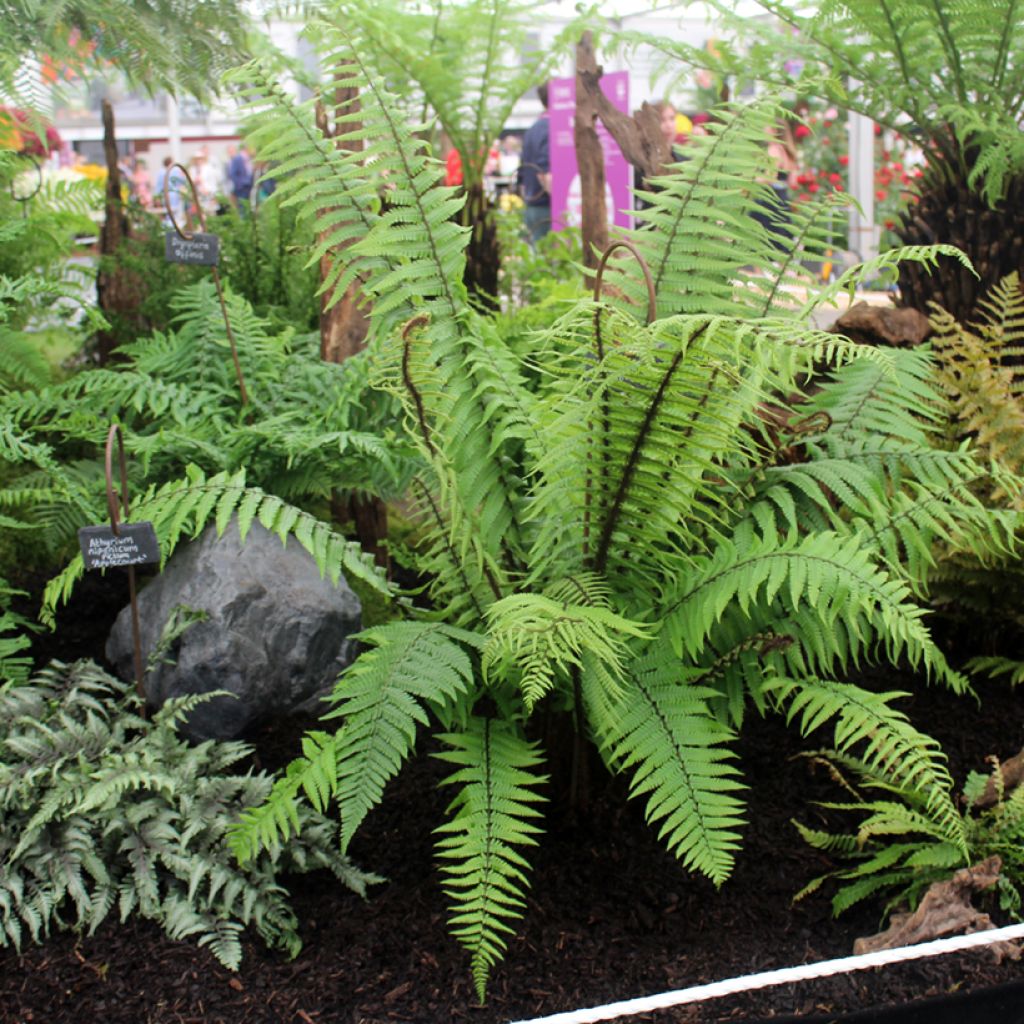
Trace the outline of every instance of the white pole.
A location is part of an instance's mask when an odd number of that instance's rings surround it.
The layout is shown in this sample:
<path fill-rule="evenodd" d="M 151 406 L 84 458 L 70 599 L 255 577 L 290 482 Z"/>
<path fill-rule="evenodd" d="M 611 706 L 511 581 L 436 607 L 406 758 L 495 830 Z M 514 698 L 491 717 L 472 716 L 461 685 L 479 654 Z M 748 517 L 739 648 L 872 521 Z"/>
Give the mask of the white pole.
<path fill-rule="evenodd" d="M 878 255 L 879 243 L 879 232 L 875 224 L 874 205 L 875 201 L 874 162 L 874 122 L 869 118 L 851 111 L 848 119 L 849 161 L 849 190 L 852 197 L 861 208 L 851 207 L 849 215 L 849 246 L 859 261 L 866 261 Z M 850 82 L 851 90 L 856 83 Z"/>
<path fill-rule="evenodd" d="M 167 99 L 168 129 L 168 137 L 170 148 L 170 154 L 174 162 L 182 163 L 182 146 L 180 116 L 180 109 L 175 95 L 168 92 Z"/>

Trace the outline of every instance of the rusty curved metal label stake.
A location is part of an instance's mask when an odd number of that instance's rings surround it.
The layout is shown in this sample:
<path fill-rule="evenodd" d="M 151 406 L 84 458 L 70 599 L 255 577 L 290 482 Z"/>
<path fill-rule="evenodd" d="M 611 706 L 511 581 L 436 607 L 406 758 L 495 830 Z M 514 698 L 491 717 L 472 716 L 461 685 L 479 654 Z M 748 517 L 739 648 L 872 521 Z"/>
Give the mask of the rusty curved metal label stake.
<path fill-rule="evenodd" d="M 118 500 L 113 484 L 112 465 L 113 443 L 116 436 L 119 450 L 119 468 L 121 483 L 121 504 L 126 525 L 129 519 L 129 504 L 126 461 L 122 431 L 119 425 L 114 422 L 108 432 L 105 453 L 105 472 L 106 490 L 111 529 L 115 537 L 121 537 L 121 521 L 118 511 Z M 133 664 L 137 691 L 140 697 L 145 698 L 143 682 L 143 670 L 140 627 L 134 564 L 128 565 L 127 570 L 129 586 L 133 648 Z"/>
<path fill-rule="evenodd" d="M 656 315 L 656 296 L 654 282 L 648 265 L 635 245 L 624 239 L 619 239 L 612 242 L 605 250 L 598 265 L 594 287 L 594 302 L 600 301 L 603 276 L 611 254 L 619 248 L 624 248 L 632 254 L 638 263 L 644 276 L 648 294 L 647 325 L 651 324 L 654 320 Z"/>
<path fill-rule="evenodd" d="M 189 186 L 196 209 L 201 230 L 205 232 L 206 227 L 205 216 L 196 187 L 187 169 L 179 163 L 174 163 L 168 168 L 164 179 L 163 194 L 164 208 L 178 237 L 187 243 L 192 241 L 197 237 L 190 231 L 183 231 L 176 218 L 172 206 L 169 201 L 172 173 L 177 169 L 183 175 Z M 249 399 L 239 359 L 236 343 L 229 319 L 222 286 L 216 261 L 211 264 L 212 275 L 227 333 L 242 404 L 247 406 Z M 204 259 L 203 263 L 209 262 Z"/>

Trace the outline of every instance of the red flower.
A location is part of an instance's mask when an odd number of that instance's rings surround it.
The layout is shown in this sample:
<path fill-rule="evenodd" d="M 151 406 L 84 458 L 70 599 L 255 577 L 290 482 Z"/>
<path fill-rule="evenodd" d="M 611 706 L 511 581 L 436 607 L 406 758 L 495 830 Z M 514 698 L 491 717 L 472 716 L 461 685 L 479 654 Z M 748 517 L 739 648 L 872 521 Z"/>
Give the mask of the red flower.
<path fill-rule="evenodd" d="M 848 166 L 850 158 L 847 154 L 841 154 L 838 159 L 840 165 L 844 167 Z"/>
<path fill-rule="evenodd" d="M 829 175 L 829 179 L 830 183 L 834 186 L 840 185 L 842 180 L 841 176 L 838 173 L 834 172 Z"/>
<path fill-rule="evenodd" d="M 903 166 L 901 162 L 894 162 L 892 165 L 893 170 L 898 171 L 903 171 Z"/>
<path fill-rule="evenodd" d="M 880 189 L 875 192 L 875 196 L 878 201 L 884 201 L 887 197 L 887 193 L 884 189 Z"/>
<path fill-rule="evenodd" d="M 885 228 L 892 231 L 895 227 L 895 222 L 891 219 L 885 219 L 884 224 Z"/>
<path fill-rule="evenodd" d="M 802 139 L 811 135 L 811 130 L 807 125 L 799 124 L 794 128 L 794 136 L 798 139 Z"/>
<path fill-rule="evenodd" d="M 882 135 L 882 126 L 876 123 L 874 125 L 874 133 L 877 137 Z"/>
<path fill-rule="evenodd" d="M 827 136 L 823 136 L 821 140 L 822 144 L 825 145 L 830 145 L 831 141 L 829 137 Z"/>
<path fill-rule="evenodd" d="M 817 182 L 813 182 L 807 186 L 810 193 L 815 193 L 819 191 L 820 187 Z"/>
<path fill-rule="evenodd" d="M 811 195 L 805 192 L 801 193 L 797 196 L 797 201 L 807 201 L 811 199 Z"/>
<path fill-rule="evenodd" d="M 844 190 L 843 185 L 837 182 L 834 186 L 835 191 L 838 192 L 843 192 Z"/>
<path fill-rule="evenodd" d="M 909 174 L 905 173 L 901 173 L 901 182 L 905 185 L 910 184 L 912 180 Z"/>

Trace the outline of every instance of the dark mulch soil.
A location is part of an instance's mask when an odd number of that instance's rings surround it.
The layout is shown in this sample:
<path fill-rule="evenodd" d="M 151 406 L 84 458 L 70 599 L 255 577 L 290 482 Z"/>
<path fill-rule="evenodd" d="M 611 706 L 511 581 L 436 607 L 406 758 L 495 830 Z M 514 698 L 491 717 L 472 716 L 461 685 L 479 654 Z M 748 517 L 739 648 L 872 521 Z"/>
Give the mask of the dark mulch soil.
<path fill-rule="evenodd" d="M 22 1024 L 187 1024 L 383 1024 L 393 1022 L 493 1024 L 655 993 L 748 973 L 850 954 L 854 937 L 879 930 L 878 908 L 866 908 L 834 921 L 825 894 L 792 905 L 792 894 L 829 864 L 799 841 L 789 819 L 815 820 L 807 800 L 837 795 L 798 753 L 801 744 L 777 722 L 750 720 L 741 748 L 742 768 L 751 786 L 749 822 L 733 878 L 718 891 L 707 881 L 689 876 L 664 852 L 616 783 L 605 784 L 582 821 L 555 817 L 537 852 L 527 914 L 492 980 L 487 1007 L 477 1006 L 463 952 L 445 933 L 446 909 L 431 855 L 431 827 L 440 821 L 447 799 L 436 787 L 445 767 L 425 754 L 409 766 L 368 821 L 352 852 L 358 863 L 391 879 L 364 902 L 319 874 L 290 881 L 303 930 L 304 950 L 292 963 L 251 942 L 237 976 L 221 968 L 208 953 L 187 943 L 173 943 L 147 922 L 108 923 L 89 939 L 64 934 L 21 954 L 0 950 L 0 1021 Z M 725 1022 L 805 1014 L 817 1019 L 1024 980 L 1024 964 L 995 965 L 987 953 L 948 956 L 629 1018 L 630 1022 Z M 992 752 L 1006 758 L 1024 745 L 1020 697 L 1003 688 L 985 687 L 980 706 L 936 690 L 921 691 L 906 705 L 916 724 L 942 741 L 958 778 Z M 272 766 L 292 755 L 297 735 L 295 723 L 255 736 L 262 763 Z M 1024 986 L 1003 991 L 983 1019 L 998 1024 L 1024 1023 Z M 941 1018 L 926 1006 L 912 1020 L 932 1024 Z"/>

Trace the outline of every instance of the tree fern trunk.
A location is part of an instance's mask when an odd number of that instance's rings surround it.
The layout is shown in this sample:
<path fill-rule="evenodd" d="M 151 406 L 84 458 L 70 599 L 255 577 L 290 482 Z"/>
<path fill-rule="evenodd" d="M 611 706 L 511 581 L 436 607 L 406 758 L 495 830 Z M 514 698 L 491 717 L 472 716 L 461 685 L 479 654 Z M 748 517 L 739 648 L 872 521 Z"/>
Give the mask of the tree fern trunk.
<path fill-rule="evenodd" d="M 1021 270 L 1024 257 L 1024 174 L 1011 181 L 1006 198 L 992 210 L 980 194 L 970 189 L 963 179 L 949 183 L 937 183 L 922 194 L 920 201 L 909 208 L 894 230 L 904 245 L 947 243 L 961 248 L 970 258 L 979 274 L 978 279 L 953 260 L 943 258 L 931 273 L 920 264 L 903 263 L 900 270 L 899 283 L 902 304 L 930 313 L 928 302 L 938 303 L 957 319 L 963 321 L 973 316 L 979 298 L 1008 273 Z"/>
<path fill-rule="evenodd" d="M 496 229 L 488 198 L 481 183 L 475 183 L 469 186 L 467 200 L 462 212 L 462 223 L 472 229 L 470 240 L 466 252 L 464 282 L 471 299 L 493 310 L 498 308 L 498 283 L 500 267 L 500 252 Z"/>
<path fill-rule="evenodd" d="M 97 277 L 97 304 L 112 326 L 97 333 L 97 353 L 101 366 L 108 363 L 127 329 L 132 333 L 141 333 L 145 327 L 139 312 L 143 295 L 143 283 L 137 275 L 117 263 L 119 251 L 131 232 L 121 195 L 122 182 L 119 169 L 113 110 L 109 101 L 103 100 L 102 115 L 104 131 L 104 152 L 107 169 L 107 179 L 105 189 L 105 218 L 100 234 L 100 268 Z"/>
<path fill-rule="evenodd" d="M 320 296 L 320 311 L 321 359 L 331 362 L 341 362 L 364 348 L 369 326 L 368 305 L 362 302 L 357 285 L 352 283 L 338 302 L 332 304 L 330 292 L 326 292 Z M 354 89 L 340 88 L 335 91 L 334 102 L 337 110 L 359 103 L 358 91 Z M 327 138 L 335 134 L 329 124 L 326 110 L 322 103 L 316 105 L 316 124 Z M 325 280 L 335 256 L 325 255 L 320 262 L 321 281 Z M 336 140 L 337 148 L 353 148 L 355 144 Z"/>

